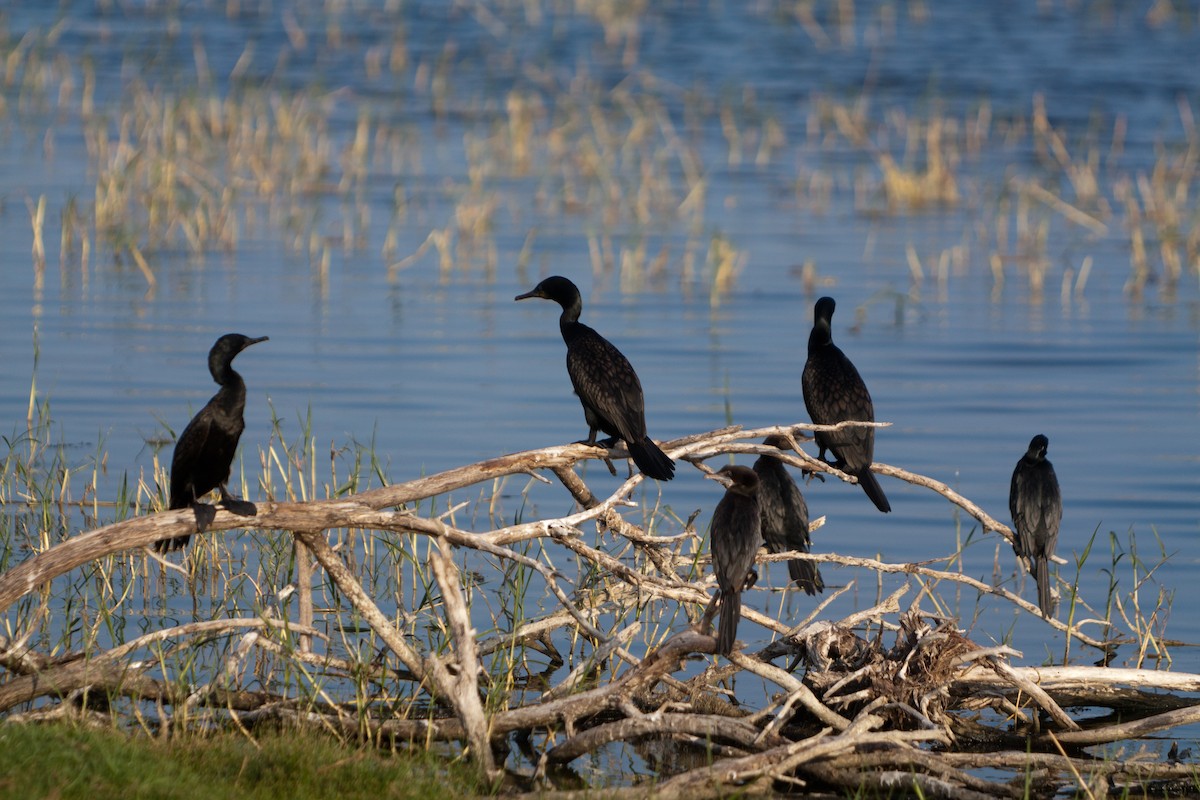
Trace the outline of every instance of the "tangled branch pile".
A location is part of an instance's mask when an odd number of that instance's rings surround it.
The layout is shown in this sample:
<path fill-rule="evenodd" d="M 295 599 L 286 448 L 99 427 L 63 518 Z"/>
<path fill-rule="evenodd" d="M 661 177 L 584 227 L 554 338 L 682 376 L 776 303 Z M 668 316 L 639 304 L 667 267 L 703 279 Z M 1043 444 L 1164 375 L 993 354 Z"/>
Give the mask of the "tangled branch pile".
<path fill-rule="evenodd" d="M 133 584 L 183 570 L 152 553 L 150 544 L 194 530 L 190 509 L 140 516 L 86 532 L 39 552 L 0 576 L 0 607 L 7 613 L 7 636 L 0 638 L 0 711 L 11 720 L 122 715 L 160 733 L 211 724 L 316 726 L 349 738 L 445 749 L 471 759 L 490 780 L 566 794 L 583 786 L 571 762 L 619 743 L 635 749 L 657 773 L 654 786 L 632 785 L 613 793 L 688 798 L 787 790 L 879 788 L 955 797 L 1018 797 L 1070 787 L 1146 786 L 1192 779 L 1192 767 L 1158 760 L 1107 760 L 1085 749 L 1200 720 L 1200 710 L 1186 693 L 1200 692 L 1200 676 L 1104 667 L 1029 668 L 1010 665 L 1013 649 L 975 645 L 950 619 L 922 608 L 945 580 L 1037 616 L 1036 606 L 1005 590 L 954 571 L 828 554 L 759 554 L 765 560 L 808 558 L 866 573 L 902 575 L 901 585 L 873 606 L 838 621 L 819 620 L 828 599 L 796 625 L 747 605 L 742 616 L 773 634 L 767 647 L 713 659 L 714 638 L 697 624 L 713 589 L 706 549 L 689 521 L 672 519 L 629 500 L 643 478 L 634 474 L 607 497 L 596 498 L 576 467 L 606 454 L 593 447 L 570 445 L 509 455 L 420 479 L 325 501 L 261 503 L 254 519 L 219 511 L 209 533 L 238 528 L 294 536 L 294 578 L 281 587 L 260 587 L 255 614 L 233 613 L 124 636 L 122 608 Z M 574 513 L 476 531 L 453 522 L 465 503 L 438 515 L 432 499 L 476 486 L 522 474 L 547 485 L 546 471 L 570 494 Z M 57 653 L 52 619 L 62 598 L 50 587 L 81 568 L 96 575 L 112 605 L 79 648 Z M 814 425 L 725 429 L 664 443 L 667 453 L 706 472 L 703 461 L 717 455 L 779 453 L 758 442 L 770 434 L 799 438 Z M 937 491 L 992 531 L 1012 541 L 1009 529 L 942 483 L 878 463 L 875 471 Z M 1103 642 L 1057 620 L 1046 620 L 1074 640 L 1102 649 L 1121 638 L 1108 622 Z M 792 466 L 853 480 L 796 448 L 782 457 Z M 1114 717 L 1089 724 L 1067 710 L 1111 708 Z M 205 580 L 194 568 L 183 575 L 194 598 Z M 599 533 L 591 545 L 583 527 L 594 524 Z"/>

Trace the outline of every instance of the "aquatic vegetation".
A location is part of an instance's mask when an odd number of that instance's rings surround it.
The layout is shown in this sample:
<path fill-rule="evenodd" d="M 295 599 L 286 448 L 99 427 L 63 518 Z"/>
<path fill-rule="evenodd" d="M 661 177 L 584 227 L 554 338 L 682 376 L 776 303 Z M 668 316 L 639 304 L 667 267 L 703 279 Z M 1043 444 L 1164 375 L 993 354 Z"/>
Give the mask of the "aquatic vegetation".
<path fill-rule="evenodd" d="M 857 95 L 816 94 L 806 100 L 802 126 L 781 122 L 780 111 L 749 88 L 737 93 L 700 85 L 678 88 L 639 56 L 648 13 L 640 4 L 501 5 L 471 21 L 486 28 L 542 33 L 556 24 L 599 24 L 604 50 L 628 72 L 617 84 L 579 64 L 549 74 L 513 44 L 519 35 L 495 41 L 499 61 L 532 75 L 495 98 L 476 79 L 477 64 L 451 41 L 415 43 L 408 28 L 374 29 L 366 54 L 341 32 L 347 21 L 331 10 L 306 19 L 270 53 L 249 42 L 226 76 L 215 75 L 205 38 L 193 42 L 190 68 L 163 77 L 146 71 L 127 53 L 127 72 L 141 76 L 116 90 L 98 88 L 94 57 L 61 46 L 61 29 L 37 30 L 0 44 L 0 75 L 17 99 L 5 109 L 31 126 L 45 125 L 49 157 L 56 137 L 82 136 L 91 166 L 88 184 L 66 199 L 43 195 L 29 201 L 35 263 L 53 258 L 53 225 L 59 220 L 59 259 L 81 270 L 131 263 L 153 292 L 158 282 L 153 254 L 181 247 L 198 255 L 236 251 L 245 237 L 269 232 L 310 257 L 327 279 L 333 252 L 377 255 L 393 278 L 434 254 L 441 273 L 494 272 L 504 251 L 523 242 L 555 239 L 560 224 L 582 221 L 597 274 L 616 274 L 626 292 L 666 282 L 701 283 L 717 305 L 749 263 L 749 240 L 720 226 L 721 210 L 747 201 L 737 188 L 719 181 L 723 170 L 745 168 L 782 176 L 794 188 L 788 201 L 817 216 L 845 206 L 866 217 L 954 212 L 960 223 L 933 255 L 939 289 L 957 276 L 990 269 L 997 291 L 1017 273 L 1034 301 L 1055 281 L 1065 302 L 1084 297 L 1091 270 L 1117 266 L 1112 254 L 1128 252 L 1127 292 L 1135 296 L 1158 283 L 1170 293 L 1184 275 L 1200 273 L 1195 157 L 1200 140 L 1187 99 L 1179 100 L 1178 137 L 1163 142 L 1150 164 L 1126 158 L 1131 121 L 1121 116 L 1076 131 L 1056 121 L 1046 97 L 1031 92 L 1026 112 L 997 113 L 987 98 L 964 110 L 932 102 L 914 111 L 865 85 Z M 888 4 L 860 18 L 837 2 L 823 12 L 763 8 L 752 12 L 794 23 L 822 48 L 865 35 L 887 42 L 897 34 Z M 299 47 L 344 67 L 364 89 L 328 91 L 317 74 L 305 81 L 282 80 L 263 66 L 293 59 Z M 450 145 L 413 119 L 414 100 L 461 139 Z M 433 156 L 455 177 L 435 182 L 425 166 Z M 383 224 L 371 215 L 380 206 L 393 209 Z M 928 276 L 914 268 L 914 297 Z M 928 9 L 910 19 L 921 26 L 932 16 Z"/>

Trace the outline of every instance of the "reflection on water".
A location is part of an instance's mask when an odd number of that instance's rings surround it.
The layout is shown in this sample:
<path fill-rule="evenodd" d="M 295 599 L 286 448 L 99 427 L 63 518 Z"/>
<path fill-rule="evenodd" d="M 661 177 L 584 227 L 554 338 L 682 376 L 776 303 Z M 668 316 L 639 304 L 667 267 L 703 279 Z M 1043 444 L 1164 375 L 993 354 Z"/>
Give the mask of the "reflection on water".
<path fill-rule="evenodd" d="M 204 357 L 215 336 L 232 329 L 272 339 L 242 371 L 249 391 L 243 447 L 248 475 L 277 414 L 285 439 L 309 433 L 315 449 L 371 441 L 394 482 L 508 452 L 583 438 L 587 430 L 563 369 L 563 344 L 544 310 L 511 301 L 546 273 L 571 275 L 584 291 L 584 319 L 625 351 L 643 378 L 649 429 L 665 439 L 734 422 L 753 426 L 806 420 L 799 387 L 813 300 L 823 292 L 839 299 L 834 337 L 860 368 L 876 400 L 878 460 L 943 480 L 1005 522 L 1010 470 L 1035 432 L 1048 435 L 1066 506 L 1058 551 L 1070 562 L 1098 537 L 1080 577 L 1082 594 L 1101 604 L 1108 589 L 1109 541 L 1171 556 L 1154 575 L 1176 609 L 1200 600 L 1190 574 L 1200 553 L 1200 379 L 1194 148 L 1190 103 L 1200 96 L 1195 29 L 1108 7 L 1096 10 L 1029 2 L 1019 7 L 906 9 L 864 3 L 851 21 L 831 9 L 800 20 L 783 4 L 667 4 L 627 25 L 556 7 L 533 19 L 516 3 L 473 14 L 459 4 L 405 4 L 401 12 L 345 10 L 335 21 L 296 10 L 245 11 L 235 19 L 205 8 L 121 10 L 81 3 L 61 11 L 11 10 L 7 49 L 29 31 L 42 45 L 22 52 L 25 71 L 8 84 L 1 155 L 7 180 L 0 227 L 2 418 L 14 430 L 26 416 L 36 330 L 38 391 L 50 400 L 56 433 L 79 457 L 106 452 L 99 494 L 111 497 L 124 474 L 152 481 L 153 441 L 179 429 L 212 392 Z M 855 487 L 814 483 L 805 490 L 813 516 L 827 515 L 814 547 L 899 561 L 943 557 L 971 538 L 962 570 L 1034 592 L 1009 553 L 930 491 L 885 481 L 895 512 L 878 516 Z M 142 164 L 85 150 L 94 141 L 147 143 L 158 131 L 121 132 L 120 118 L 134 103 L 161 103 L 161 126 L 218 149 L 163 158 L 181 171 L 178 200 L 231 215 L 206 222 L 234 237 L 235 246 L 189 247 L 198 231 L 162 222 L 146 204 L 124 221 L 156 278 L 152 290 L 127 243 L 72 224 L 68 207 L 91 204 L 99 174 L 144 177 Z M 235 162 L 237 131 L 174 115 L 224 104 L 244 110 L 245 135 L 312 136 L 311 149 L 288 140 L 275 165 Z M 989 608 L 969 623 L 980 642 L 1009 636 L 1030 662 L 1062 654 L 1062 641 L 1036 620 Z M 661 497 L 681 518 L 717 497 L 684 465 Z M 897 202 L 897 188 L 950 177 L 956 204 Z M 533 494 L 530 508 L 512 485 L 500 515 L 563 512 L 562 496 Z M 45 265 L 31 261 L 30 210 L 45 195 Z M 861 586 L 830 608 L 831 616 L 873 600 L 874 587 Z M 1168 627 L 1176 639 L 1200 641 L 1196 620 L 1175 614 Z M 212 87 L 213 104 L 186 105 L 195 86 Z M 857 576 L 832 567 L 822 571 L 833 586 Z M 1127 557 L 1115 572 L 1122 591 L 1132 588 Z M 190 600 L 170 598 L 172 611 L 186 617 Z M 58 248 L 63 227 L 76 231 L 68 250 Z M 1183 650 L 1173 668 L 1200 669 Z M 783 586 L 783 565 L 775 565 L 767 583 Z"/>

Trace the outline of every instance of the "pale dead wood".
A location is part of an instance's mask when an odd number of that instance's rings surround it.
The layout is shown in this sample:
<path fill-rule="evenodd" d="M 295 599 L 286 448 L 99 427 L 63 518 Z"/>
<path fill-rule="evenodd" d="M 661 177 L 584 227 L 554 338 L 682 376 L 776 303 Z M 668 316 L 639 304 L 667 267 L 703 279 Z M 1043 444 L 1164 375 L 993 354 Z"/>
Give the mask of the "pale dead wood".
<path fill-rule="evenodd" d="M 302 540 L 349 601 L 393 652 L 420 681 L 432 684 L 431 688 L 450 702 L 457 698 L 456 684 L 446 665 L 441 659 L 423 656 L 409 645 L 363 589 L 357 580 L 325 540 L 323 536 L 298 529 L 295 534 L 298 539 Z M 460 717 L 465 712 L 459 709 Z"/>
<path fill-rule="evenodd" d="M 308 548 L 297 538 L 295 544 L 295 556 L 297 567 L 296 583 L 299 597 L 298 612 L 300 625 L 311 627 L 313 623 L 312 568 L 312 558 Z M 312 637 L 306 634 L 302 634 L 299 641 L 299 648 L 302 653 L 312 652 Z"/>
<path fill-rule="evenodd" d="M 128 693 L 153 699 L 166 697 L 168 686 L 160 681 L 144 677 L 140 673 L 158 666 L 151 662 L 125 662 L 126 658 L 147 646 L 172 640 L 226 633 L 232 631 L 273 627 L 301 629 L 282 620 L 244 618 L 195 622 L 150 633 L 98 654 L 77 654 L 69 661 L 54 663 L 46 659 L 35 659 L 36 668 L 0 685 L 0 712 L 37 698 L 52 695 L 61 696 L 85 687 L 94 687 L 98 690 Z M 28 669 L 30 661 L 16 662 Z"/>
<path fill-rule="evenodd" d="M 1010 666 L 1006 648 L 978 648 L 948 621 L 920 611 L 918 602 L 948 580 L 1012 604 L 1041 619 L 1036 606 L 1003 589 L 935 566 L 940 560 L 903 565 L 825 553 L 760 556 L 761 560 L 806 558 L 878 574 L 906 575 L 909 580 L 876 605 L 836 622 L 810 618 L 795 626 L 748 607 L 742 615 L 779 636 L 758 654 L 737 651 L 686 681 L 676 677 L 688 660 L 714 653 L 714 638 L 680 621 L 656 634 L 644 656 L 630 651 L 632 641 L 647 631 L 636 608 L 677 605 L 691 615 L 710 602 L 713 587 L 689 520 L 680 534 L 647 530 L 625 518 L 642 475 L 633 474 L 605 498 L 597 497 L 574 468 L 581 459 L 622 458 L 625 451 L 570 445 L 520 453 L 336 500 L 291 503 L 259 502 L 258 516 L 246 518 L 219 509 L 212 532 L 242 528 L 295 533 L 301 620 L 313 618 L 305 551 L 324 569 L 346 607 L 355 610 L 387 649 L 369 664 L 312 651 L 310 625 L 287 626 L 301 641 L 296 650 L 271 632 L 287 623 L 242 627 L 231 620 L 158 632 L 110 650 L 57 661 L 24 646 L 47 606 L 37 606 L 14 644 L 0 639 L 0 666 L 25 674 L 0 684 L 0 710 L 40 697 L 100 690 L 158 703 L 223 710 L 240 726 L 275 719 L 376 739 L 465 742 L 482 773 L 493 779 L 501 774 L 491 746 L 513 733 L 547 732 L 541 763 L 565 763 L 613 742 L 661 736 L 699 747 L 714 743 L 717 762 L 661 782 L 655 790 L 668 797 L 719 796 L 734 790 L 754 793 L 785 785 L 901 787 L 942 796 L 1009 796 L 1009 788 L 962 772 L 961 765 L 919 748 L 932 740 L 948 746 L 965 731 L 955 712 L 992 703 L 1024 720 L 1016 704 L 1032 698 L 1047 715 L 1057 741 L 1071 747 L 1094 741 L 1114 741 L 1196 721 L 1192 708 L 1172 709 L 1143 720 L 1083 732 L 1061 705 L 1065 693 L 1098 706 L 1120 697 L 1113 684 L 1200 691 L 1200 677 L 1143 671 L 1104 670 L 1108 677 Z M 424 537 L 423 559 L 441 595 L 426 617 L 430 626 L 446 633 L 441 656 L 425 651 L 403 608 L 394 620 L 385 614 L 326 538 L 332 529 L 364 530 L 385 537 Z M 579 508 L 570 514 L 477 532 L 450 523 L 462 502 L 431 518 L 397 506 L 484 482 L 545 469 L 554 474 Z M 187 510 L 139 517 L 83 533 L 36 555 L 0 576 L 0 609 L 81 564 L 192 531 L 193 515 Z M 476 641 L 468 597 L 450 553 L 466 548 L 535 573 L 557 606 L 509 631 Z M 367 676 L 388 716 L 364 708 L 352 714 L 320 687 L 302 707 L 282 697 L 221 689 L 241 681 L 254 650 L 330 673 Z M 516 648 L 555 654 L 549 635 L 588 642 L 592 652 L 531 700 L 500 708 L 482 703 L 490 678 L 483 659 Z M 855 480 L 797 448 L 794 456 L 760 444 L 768 434 L 781 434 L 797 444 L 817 426 L 796 425 L 743 430 L 735 426 L 663 443 L 668 454 L 707 473 L 704 459 L 724 454 L 772 454 L 800 469 Z M 156 676 L 168 659 L 130 661 L 135 652 L 174 637 L 180 649 L 199 636 L 242 635 L 209 680 L 185 692 Z M 936 491 L 1008 539 L 1012 532 L 941 482 L 878 463 L 874 470 Z M 733 704 L 732 678 L 763 681 L 782 690 L 766 707 L 747 713 Z M 589 586 L 576 585 L 554 565 L 559 552 L 605 576 Z M 625 541 L 624 550 L 611 555 L 581 536 L 586 524 L 595 522 L 604 542 Z M 999 739 L 1048 747 L 1052 739 L 1033 730 L 1001 733 Z M 771 662 L 783 655 L 805 659 L 804 679 Z M 858 628 L 896 632 L 896 644 L 858 637 Z M 1094 647 L 1105 644 L 1055 620 L 1045 622 Z M 917 601 L 903 614 L 898 601 L 916 583 Z M 404 712 L 423 691 L 434 705 Z M 397 682 L 416 684 L 403 704 L 404 689 L 383 688 Z M 415 543 L 404 538 L 406 552 L 419 553 Z M 641 787 L 617 793 L 644 795 Z"/>
<path fill-rule="evenodd" d="M 1037 684 L 1049 692 L 1087 691 L 1122 686 L 1181 692 L 1200 692 L 1200 674 L 1171 672 L 1155 670 L 1111 667 L 1065 666 L 1046 666 L 1042 667 L 1011 667 L 1014 672 Z M 1002 678 L 981 669 L 965 672 L 959 679 L 961 686 L 955 688 L 964 692 L 971 692 L 984 688 L 992 688 L 1006 683 Z"/>
<path fill-rule="evenodd" d="M 1052 734 L 1058 741 L 1065 745 L 1084 746 L 1134 739 L 1173 728 L 1200 722 L 1200 704 L 1193 707 L 1178 709 L 1127 722 L 1084 730 L 1077 730 Z"/>
<path fill-rule="evenodd" d="M 219 508 L 207 532 L 214 533 L 247 527 L 263 530 L 327 530 L 337 528 L 356 528 L 450 536 L 467 546 L 471 539 L 501 546 L 550 535 L 552 526 L 575 527 L 587 521 L 601 518 L 616 508 L 643 479 L 636 473 L 603 502 L 591 497 L 584 511 L 562 519 L 514 525 L 497 531 L 474 532 L 458 531 L 439 522 L 400 512 L 385 512 L 381 510 L 500 477 L 543 469 L 568 468 L 578 460 L 605 456 L 611 451 L 582 445 L 567 445 L 513 454 L 388 487 L 366 491 L 349 498 L 292 503 L 259 502 L 256 517 L 243 517 Z M 0 576 L 0 611 L 42 583 L 90 561 L 128 549 L 145 547 L 161 540 L 194 533 L 194 516 L 189 509 L 134 518 L 86 532 L 33 557 Z M 790 425 L 751 429 L 727 428 L 664 444 L 668 454 L 675 458 L 698 457 L 732 452 L 779 453 L 775 449 L 758 445 L 738 445 L 739 440 L 846 426 L 843 422 L 837 426 Z M 836 474 L 853 483 L 853 478 L 810 456 L 801 463 L 808 469 Z M 977 509 L 967 511 L 981 517 L 987 527 L 1011 538 L 1011 531 Z M 877 471 L 916 481 L 922 477 L 876 463 Z M 945 496 L 967 502 L 939 481 L 924 484 Z"/>
<path fill-rule="evenodd" d="M 733 665 L 771 681 L 789 692 L 788 701 L 789 706 L 798 704 L 815 717 L 818 721 L 834 730 L 843 731 L 851 726 L 851 721 L 824 705 L 808 687 L 789 673 L 767 662 L 748 657 L 739 652 L 730 654 L 730 660 Z"/>
<path fill-rule="evenodd" d="M 452 700 L 466 731 L 473 758 L 477 760 L 489 780 L 497 780 L 502 776 L 496 769 L 492 755 L 487 720 L 480 700 L 477 674 L 479 667 L 475 647 L 475 632 L 470 622 L 467 604 L 462 594 L 457 571 L 451 559 L 439 546 L 431 550 L 429 563 L 441 591 L 447 618 L 458 651 L 454 654 L 456 669 L 450 680 L 449 688 L 453 691 Z"/>
<path fill-rule="evenodd" d="M 1046 691 L 1032 681 L 1015 671 L 1005 662 L 998 658 L 988 655 L 983 660 L 1001 676 L 1005 678 L 1035 700 L 1038 704 L 1059 726 L 1071 731 L 1079 731 L 1079 725 L 1065 713 Z"/>
<path fill-rule="evenodd" d="M 892 564 L 868 558 L 843 556 L 831 553 L 809 553 L 789 552 L 777 554 L 768 554 L 760 558 L 765 561 L 785 560 L 789 558 L 802 558 L 821 563 L 829 563 L 860 567 L 883 573 L 907 574 L 929 578 L 938 581 L 949 581 L 966 585 L 980 593 L 999 597 L 1042 619 L 1046 624 L 1098 649 L 1104 649 L 1105 643 L 1083 633 L 1079 628 L 1080 622 L 1071 627 L 1055 618 L 1044 618 L 1035 604 L 1000 587 L 995 587 L 959 572 L 938 570 L 919 564 Z M 946 559 L 937 559 L 926 564 Z"/>
<path fill-rule="evenodd" d="M 611 742 L 634 740 L 648 736 L 681 735 L 697 738 L 702 741 L 727 742 L 748 749 L 758 749 L 760 745 L 761 731 L 755 726 L 744 721 L 727 717 L 690 713 L 656 713 L 640 714 L 614 722 L 598 725 L 567 739 L 547 752 L 547 760 L 552 763 L 566 763 Z M 783 741 L 773 736 L 766 744 L 777 745 Z"/>

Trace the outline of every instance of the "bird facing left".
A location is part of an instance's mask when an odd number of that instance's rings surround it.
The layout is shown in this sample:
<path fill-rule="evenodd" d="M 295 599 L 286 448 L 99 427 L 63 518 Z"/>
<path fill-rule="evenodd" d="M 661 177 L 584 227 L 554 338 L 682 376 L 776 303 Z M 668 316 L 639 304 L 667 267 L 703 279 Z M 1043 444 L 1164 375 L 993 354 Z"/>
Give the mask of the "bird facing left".
<path fill-rule="evenodd" d="M 214 489 L 220 489 L 221 505 L 234 513 L 244 516 L 254 516 L 257 510 L 254 504 L 232 495 L 227 488 L 233 458 L 244 427 L 245 385 L 239 373 L 232 369 L 232 361 L 238 354 L 251 345 L 268 340 L 268 337 L 250 338 L 236 332 L 220 336 L 209 352 L 208 365 L 211 376 L 221 388 L 191 420 L 177 439 L 171 464 L 169 508 L 173 510 L 191 507 L 194 511 L 198 533 L 202 533 L 215 518 L 216 508 L 199 500 Z M 190 534 L 156 542 L 156 550 L 164 552 L 184 547 L 190 539 Z"/>
<path fill-rule="evenodd" d="M 597 430 L 624 441 L 633 461 L 646 476 L 663 481 L 672 480 L 674 473 L 674 463 L 647 434 L 643 393 L 639 378 L 627 358 L 613 345 L 593 329 L 579 321 L 582 305 L 581 295 L 573 282 L 562 276 L 551 276 L 540 282 L 533 290 L 516 296 L 515 300 L 534 298 L 548 299 L 558 303 L 562 309 L 559 322 L 560 332 L 567 347 L 567 370 L 574 389 L 582 405 L 589 432 L 586 444 L 596 446 Z M 610 447 L 611 442 L 598 445 Z"/>

